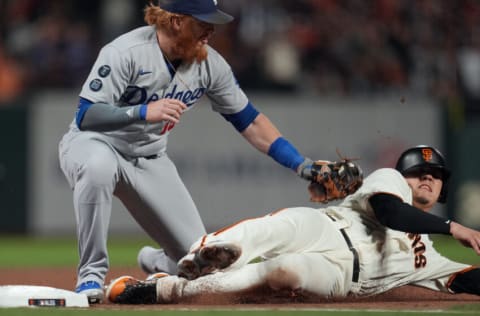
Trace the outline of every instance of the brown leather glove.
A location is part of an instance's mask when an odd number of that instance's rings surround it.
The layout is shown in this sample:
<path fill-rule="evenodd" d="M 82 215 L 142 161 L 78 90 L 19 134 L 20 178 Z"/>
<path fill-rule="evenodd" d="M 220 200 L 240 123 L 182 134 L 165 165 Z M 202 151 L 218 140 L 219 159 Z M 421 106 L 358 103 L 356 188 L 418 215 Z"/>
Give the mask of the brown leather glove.
<path fill-rule="evenodd" d="M 360 167 L 351 161 L 347 160 L 342 160 L 337 162 L 323 161 L 319 160 L 312 163 L 310 173 L 310 185 L 307 187 L 310 194 L 310 200 L 313 202 L 327 203 L 335 200 L 342 199 L 358 190 L 363 182 L 363 173 Z"/>

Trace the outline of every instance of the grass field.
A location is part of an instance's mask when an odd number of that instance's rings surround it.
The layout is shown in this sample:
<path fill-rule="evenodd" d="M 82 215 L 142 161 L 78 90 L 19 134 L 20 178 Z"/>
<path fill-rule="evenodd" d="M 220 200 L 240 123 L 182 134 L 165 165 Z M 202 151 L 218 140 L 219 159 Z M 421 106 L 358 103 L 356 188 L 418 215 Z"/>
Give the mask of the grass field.
<path fill-rule="evenodd" d="M 76 266 L 78 258 L 75 238 L 39 238 L 17 237 L 4 237 L 0 239 L 0 248 L 2 254 L 0 258 L 0 268 L 17 267 L 36 267 L 59 266 Z M 155 246 L 151 241 L 143 239 L 127 237 L 109 238 L 109 252 L 111 264 L 119 266 L 135 266 L 137 253 L 142 246 L 149 245 Z M 480 265 L 480 257 L 475 254 L 471 249 L 463 247 L 451 237 L 445 236 L 438 236 L 434 238 L 435 246 L 439 252 L 453 260 L 467 263 L 475 265 Z"/>
<path fill-rule="evenodd" d="M 4 237 L 0 239 L 0 250 L 9 256 L 2 255 L 0 259 L 0 268 L 5 267 L 26 267 L 75 266 L 78 262 L 77 246 L 75 237 L 69 238 L 36 238 L 14 237 Z M 136 265 L 136 257 L 139 250 L 142 246 L 149 244 L 150 241 L 137 238 L 121 237 L 119 238 L 112 238 L 109 242 L 109 251 L 110 261 L 112 265 L 125 266 L 132 266 Z"/>
<path fill-rule="evenodd" d="M 53 309 L 49 308 L 27 309 L 0 309 L 0 316 L 33 315 L 37 316 L 76 315 L 136 315 L 141 316 L 145 315 L 180 316 L 186 314 L 196 316 L 213 315 L 224 316 L 243 316 L 248 312 L 248 316 L 296 315 L 294 316 L 327 315 L 343 316 L 348 315 L 378 315 L 382 316 L 395 315 L 415 315 L 421 313 L 417 311 L 397 311 L 391 312 L 372 310 L 342 310 L 338 311 L 326 309 L 314 310 L 246 310 L 249 306 L 245 306 L 245 310 L 231 310 L 223 309 L 207 310 L 203 309 L 199 310 L 148 310 L 144 307 L 140 310 L 127 310 L 75 309 Z M 14 237 L 2 237 L 0 241 L 1 254 L 0 259 L 0 269 L 7 269 L 11 267 L 71 267 L 76 265 L 78 258 L 76 250 L 76 242 L 74 238 L 36 238 Z M 111 264 L 116 266 L 135 267 L 138 249 L 147 244 L 153 244 L 148 240 L 123 237 L 124 238 L 111 238 L 109 245 Z M 446 256 L 454 260 L 476 265 L 480 265 L 480 258 L 469 249 L 460 246 L 456 241 L 449 237 L 438 237 L 434 239 L 437 249 Z M 426 315 L 480 315 L 480 300 L 478 305 L 472 305 L 447 311 L 430 311 Z"/>

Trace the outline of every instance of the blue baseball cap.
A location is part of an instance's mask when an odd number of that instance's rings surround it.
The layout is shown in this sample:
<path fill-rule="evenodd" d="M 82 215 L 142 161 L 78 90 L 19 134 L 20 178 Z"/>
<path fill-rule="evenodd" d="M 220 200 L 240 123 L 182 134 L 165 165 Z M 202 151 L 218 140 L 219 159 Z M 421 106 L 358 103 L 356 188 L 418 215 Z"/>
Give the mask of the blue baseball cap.
<path fill-rule="evenodd" d="M 234 18 L 230 15 L 222 11 L 217 8 L 217 0 L 159 0 L 159 7 L 166 11 L 173 13 L 180 14 L 189 15 L 201 21 L 213 24 L 225 24 L 231 22 Z"/>

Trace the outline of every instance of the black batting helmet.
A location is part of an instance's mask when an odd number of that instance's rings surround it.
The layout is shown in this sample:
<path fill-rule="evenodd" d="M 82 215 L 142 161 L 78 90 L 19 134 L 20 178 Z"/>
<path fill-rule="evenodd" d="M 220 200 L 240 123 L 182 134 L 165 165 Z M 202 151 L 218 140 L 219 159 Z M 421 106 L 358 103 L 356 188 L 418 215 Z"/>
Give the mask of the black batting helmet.
<path fill-rule="evenodd" d="M 433 147 L 424 145 L 420 145 L 415 147 L 408 149 L 401 154 L 397 162 L 396 167 L 397 170 L 404 175 L 407 173 L 425 169 L 434 169 L 440 171 L 442 176 L 442 188 L 437 202 L 445 203 L 447 196 L 448 180 L 450 176 L 450 172 L 445 163 L 445 158 L 439 150 Z"/>

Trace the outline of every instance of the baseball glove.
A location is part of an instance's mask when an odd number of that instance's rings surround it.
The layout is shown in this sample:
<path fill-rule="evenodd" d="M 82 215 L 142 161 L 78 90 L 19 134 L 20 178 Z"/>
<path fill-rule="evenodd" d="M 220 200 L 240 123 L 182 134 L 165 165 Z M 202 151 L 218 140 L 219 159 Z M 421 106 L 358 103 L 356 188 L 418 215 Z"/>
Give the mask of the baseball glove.
<path fill-rule="evenodd" d="M 344 198 L 349 195 L 357 191 L 363 183 L 363 173 L 360 167 L 349 160 L 344 159 L 338 162 L 322 161 L 314 161 L 311 167 L 311 181 L 308 190 L 310 194 L 310 201 L 315 202 L 328 203 L 328 202 Z"/>

